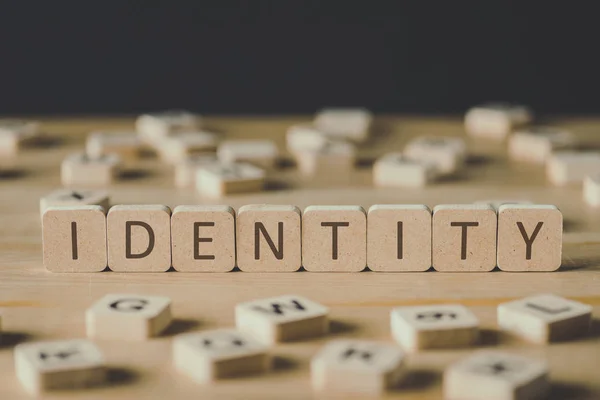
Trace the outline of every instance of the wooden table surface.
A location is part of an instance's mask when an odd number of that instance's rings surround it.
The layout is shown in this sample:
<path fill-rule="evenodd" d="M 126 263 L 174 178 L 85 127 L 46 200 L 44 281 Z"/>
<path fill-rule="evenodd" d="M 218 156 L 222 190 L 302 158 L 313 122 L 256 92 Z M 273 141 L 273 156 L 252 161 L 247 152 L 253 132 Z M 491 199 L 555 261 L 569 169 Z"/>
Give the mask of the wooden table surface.
<path fill-rule="evenodd" d="M 525 199 L 540 203 L 556 204 L 565 214 L 563 268 L 553 273 L 442 273 L 433 271 L 421 273 L 241 273 L 112 273 L 52 274 L 42 268 L 39 198 L 60 186 L 59 165 L 66 153 L 82 149 L 86 133 L 95 129 L 133 129 L 133 118 L 99 118 L 40 119 L 50 139 L 44 146 L 23 150 L 18 159 L 18 172 L 0 174 L 0 309 L 3 334 L 0 349 L 0 399 L 15 400 L 28 397 L 15 378 L 12 347 L 23 341 L 85 337 L 84 310 L 105 293 L 122 292 L 171 296 L 175 321 L 164 336 L 143 342 L 98 341 L 110 367 L 111 385 L 87 390 L 58 392 L 46 398 L 119 399 L 146 398 L 167 399 L 228 398 L 253 399 L 307 399 L 315 397 L 309 383 L 309 360 L 328 339 L 341 337 L 373 339 L 390 342 L 389 313 L 394 306 L 445 303 L 461 303 L 471 308 L 483 325 L 483 339 L 478 348 L 501 349 L 544 359 L 550 364 L 554 399 L 600 399 L 600 215 L 600 209 L 592 209 L 583 203 L 581 187 L 553 188 L 546 180 L 543 167 L 509 162 L 506 157 L 505 144 L 479 140 L 468 140 L 471 157 L 463 174 L 422 189 L 381 189 L 371 186 L 372 159 L 390 150 L 400 150 L 409 138 L 422 134 L 464 135 L 461 118 L 383 117 L 376 118 L 373 140 L 361 148 L 359 164 L 347 182 L 325 175 L 316 180 L 302 179 L 291 162 L 272 174 L 266 192 L 231 196 L 219 202 L 237 208 L 243 204 L 262 203 L 306 205 L 333 204 L 359 204 L 366 208 L 377 203 L 421 203 L 429 205 L 470 202 L 491 199 Z M 211 386 L 201 386 L 173 370 L 171 362 L 171 338 L 178 333 L 232 326 L 234 305 L 242 301 L 289 293 L 304 295 L 331 308 L 332 334 L 320 339 L 275 346 L 271 351 L 275 356 L 274 370 L 266 375 L 221 381 Z M 496 330 L 496 305 L 515 298 L 545 292 L 566 296 L 593 305 L 595 319 L 589 336 L 573 341 L 546 346 L 532 345 Z M 173 169 L 150 157 L 130 166 L 129 174 L 110 188 L 113 204 L 153 203 L 169 205 L 208 203 L 191 189 L 175 189 Z M 390 398 L 441 398 L 441 374 L 444 368 L 475 349 L 447 350 L 421 352 L 409 357 L 410 376 L 404 386 L 386 395 Z M 223 133 L 227 138 L 270 138 L 276 140 L 282 152 L 285 148 L 284 133 L 289 124 L 309 121 L 311 117 L 229 118 L 207 118 L 207 126 Z M 600 119 L 584 118 L 549 121 L 574 130 L 587 148 L 600 146 Z"/>

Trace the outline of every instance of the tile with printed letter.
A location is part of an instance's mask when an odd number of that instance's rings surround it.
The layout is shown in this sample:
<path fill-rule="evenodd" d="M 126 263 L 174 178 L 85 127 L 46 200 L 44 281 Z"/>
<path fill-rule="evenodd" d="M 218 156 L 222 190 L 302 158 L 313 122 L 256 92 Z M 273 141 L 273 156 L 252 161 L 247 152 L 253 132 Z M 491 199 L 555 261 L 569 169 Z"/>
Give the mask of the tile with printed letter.
<path fill-rule="evenodd" d="M 409 159 L 399 152 L 388 153 L 376 160 L 373 169 L 373 181 L 376 186 L 385 187 L 420 187 L 426 185 L 435 179 L 438 175 L 434 164 L 426 159 Z"/>
<path fill-rule="evenodd" d="M 373 341 L 361 340 L 335 340 L 327 343 L 311 361 L 311 378 L 313 389 L 320 392 L 334 392 L 361 395 L 377 395 L 396 386 L 404 375 L 404 353 L 397 346 Z"/>
<path fill-rule="evenodd" d="M 418 161 L 433 165 L 438 174 L 443 175 L 453 174 L 463 168 L 467 155 L 467 148 L 464 139 L 459 137 L 429 136 L 421 136 L 410 141 L 405 147 L 403 153 L 406 159 Z"/>
<path fill-rule="evenodd" d="M 498 140 L 502 140 L 507 137 L 514 128 L 528 123 L 533 119 L 533 115 L 530 109 L 525 106 L 521 105 L 505 103 L 489 103 L 469 109 L 465 116 L 465 128 L 467 132 L 471 136 Z"/>
<path fill-rule="evenodd" d="M 467 308 L 459 304 L 445 305 L 436 305 L 401 307 L 396 308 L 391 311 L 391 325 L 392 335 L 401 346 L 408 351 L 417 351 L 425 349 L 440 348 L 464 347 L 476 344 L 479 338 L 479 322 L 476 316 Z"/>
<path fill-rule="evenodd" d="M 370 134 L 373 117 L 371 112 L 363 108 L 327 108 L 318 112 L 315 116 L 314 121 L 314 125 L 318 130 L 331 137 L 341 139 L 350 140 L 356 142 L 363 142 L 367 140 Z"/>
<path fill-rule="evenodd" d="M 248 163 L 236 163 L 230 164 L 214 163 L 201 166 L 196 170 L 196 188 L 198 193 L 205 196 L 213 198 L 218 198 L 226 195 L 238 193 L 257 192 L 263 190 L 266 180 L 266 171 Z"/>
<path fill-rule="evenodd" d="M 163 138 L 171 134 L 187 131 L 192 131 L 200 129 L 202 121 L 201 116 L 184 110 L 167 110 L 167 111 L 145 114 L 138 117 L 136 121 L 136 129 L 142 140 L 146 143 L 154 146 L 158 146 Z"/>
<path fill-rule="evenodd" d="M 90 158 L 86 153 L 75 153 L 66 157 L 61 164 L 61 180 L 63 185 L 68 186 L 73 186 L 92 187 L 109 185 L 119 176 L 122 162 L 120 157 L 115 154 L 111 154 L 103 155 L 97 158 Z"/>
<path fill-rule="evenodd" d="M 255 139 L 251 140 L 230 140 L 220 143 L 217 150 L 217 156 L 220 161 L 225 164 L 244 163 L 249 163 L 258 167 L 266 169 L 270 169 L 276 166 L 279 155 L 278 149 L 275 143 L 271 140 L 262 140 Z"/>
<path fill-rule="evenodd" d="M 235 311 L 236 328 L 254 334 L 261 342 L 272 344 L 278 342 L 295 341 L 324 335 L 329 331 L 328 309 L 322 305 L 300 296 L 290 295 L 276 297 L 257 300 L 236 304 Z"/>
<path fill-rule="evenodd" d="M 542 294 L 505 303 L 498 305 L 498 324 L 500 328 L 534 343 L 544 343 L 567 340 L 576 337 L 585 335 L 590 328 L 592 308 L 590 305 L 585 304 L 550 294 Z"/>
<path fill-rule="evenodd" d="M 199 383 L 208 383 L 214 380 L 252 374 L 265 373 L 270 367 L 270 358 L 265 345 L 258 342 L 250 334 L 233 329 L 218 329 L 208 331 L 179 335 L 173 340 L 173 361 L 176 369 L 192 378 Z"/>
<path fill-rule="evenodd" d="M 167 297 L 130 294 L 107 294 L 86 310 L 86 328 L 88 337 L 99 339 L 142 340 L 152 337 L 157 336 L 168 327 L 172 319 L 170 306 L 172 301 Z"/>
<path fill-rule="evenodd" d="M 110 206 L 110 200 L 108 192 L 104 190 L 84 189 L 74 188 L 72 189 L 58 189 L 40 198 L 40 216 L 42 216 L 46 209 L 50 207 L 63 206 L 100 205 L 106 213 Z"/>

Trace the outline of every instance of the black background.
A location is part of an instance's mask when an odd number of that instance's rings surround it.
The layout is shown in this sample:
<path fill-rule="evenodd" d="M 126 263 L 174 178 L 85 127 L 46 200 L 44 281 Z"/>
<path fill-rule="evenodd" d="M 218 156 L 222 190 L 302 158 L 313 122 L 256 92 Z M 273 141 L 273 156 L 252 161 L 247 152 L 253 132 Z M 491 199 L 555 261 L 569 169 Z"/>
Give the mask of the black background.
<path fill-rule="evenodd" d="M 125 114 L 181 107 L 203 113 L 311 113 L 324 106 L 365 106 L 376 112 L 427 113 L 461 113 L 472 104 L 496 100 L 523 102 L 539 113 L 596 113 L 600 110 L 599 15 L 591 3 L 574 2 L 420 1 L 217 1 L 213 2 L 95 1 L 67 2 L 62 1 L 0 1 L 0 114 L 81 114 L 100 113 Z"/>

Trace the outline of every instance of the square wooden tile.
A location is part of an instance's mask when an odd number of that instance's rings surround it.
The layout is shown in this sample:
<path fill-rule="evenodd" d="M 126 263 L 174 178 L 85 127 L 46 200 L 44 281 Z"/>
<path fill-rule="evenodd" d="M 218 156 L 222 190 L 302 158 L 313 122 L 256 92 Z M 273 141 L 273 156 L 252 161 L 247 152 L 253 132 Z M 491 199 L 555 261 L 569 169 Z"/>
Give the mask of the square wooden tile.
<path fill-rule="evenodd" d="M 527 107 L 520 105 L 501 103 L 492 103 L 470 108 L 465 116 L 465 129 L 470 136 L 500 140 L 507 137 L 513 129 L 528 123 L 533 119 L 533 114 Z"/>
<path fill-rule="evenodd" d="M 217 159 L 216 154 L 198 154 L 189 156 L 182 161 L 177 163 L 175 166 L 175 183 L 176 187 L 180 188 L 193 187 L 196 179 L 196 173 L 199 167 L 217 163 Z"/>
<path fill-rule="evenodd" d="M 367 266 L 373 271 L 391 272 L 400 271 L 426 271 L 432 266 L 431 254 L 432 236 L 432 216 L 431 211 L 426 205 L 373 205 L 369 210 L 367 218 Z"/>
<path fill-rule="evenodd" d="M 236 261 L 235 212 L 230 206 L 220 205 L 192 205 L 188 206 L 178 206 L 174 209 L 171 222 L 172 265 L 177 271 L 186 272 L 225 272 L 230 271 L 235 267 Z"/>
<path fill-rule="evenodd" d="M 84 153 L 75 153 L 65 158 L 61 164 L 61 180 L 63 185 L 68 186 L 93 187 L 110 185 L 118 176 L 120 172 L 121 158 L 115 154 L 106 155 L 99 158 L 91 159 Z"/>
<path fill-rule="evenodd" d="M 33 142 L 40 134 L 40 126 L 39 122 L 16 119 L 0 119 L 0 155 L 2 158 L 13 157 L 17 155 L 23 145 Z"/>
<path fill-rule="evenodd" d="M 245 163 L 249 163 L 258 167 L 266 169 L 271 169 L 275 167 L 279 156 L 279 152 L 275 142 L 271 140 L 255 139 L 250 139 L 246 140 L 229 140 L 221 142 L 218 147 L 217 152 L 218 159 L 224 164 Z"/>
<path fill-rule="evenodd" d="M 160 142 L 160 146 L 156 148 L 162 161 L 173 164 L 177 164 L 183 162 L 193 155 L 210 155 L 216 151 L 219 139 L 219 135 L 215 133 L 207 131 L 188 131 L 174 134 L 166 137 Z"/>
<path fill-rule="evenodd" d="M 333 138 L 349 140 L 356 142 L 363 142 L 367 140 L 370 134 L 373 116 L 368 110 L 360 108 L 352 109 L 354 108 L 328 108 L 320 111 L 315 115 L 314 126 L 319 130 L 323 132 L 327 135 Z"/>
<path fill-rule="evenodd" d="M 192 131 L 200 129 L 202 124 L 202 120 L 201 116 L 187 111 L 179 110 L 170 110 L 161 112 L 145 114 L 138 117 L 136 121 L 136 130 L 145 143 L 157 146 L 164 137 L 174 133 L 186 131 Z"/>
<path fill-rule="evenodd" d="M 119 272 L 165 272 L 171 267 L 171 210 L 165 205 L 118 205 L 112 207 L 109 212 L 107 218 L 108 252 L 108 263 L 111 270 Z"/>
<path fill-rule="evenodd" d="M 398 152 L 393 153 L 387 153 L 376 161 L 373 168 L 373 181 L 376 186 L 385 187 L 419 187 L 427 185 L 435 179 L 438 175 L 435 165 L 427 160 L 419 159 L 420 160 L 409 159 Z"/>
<path fill-rule="evenodd" d="M 328 140 L 326 136 L 323 133 L 313 126 L 309 125 L 293 125 L 286 131 L 286 142 L 287 150 L 291 153 L 295 153 L 301 151 L 315 151 L 325 146 Z"/>
<path fill-rule="evenodd" d="M 594 173 L 600 170 L 600 152 L 587 152 L 559 151 L 551 155 L 548 159 L 546 165 L 546 174 L 548 179 L 552 184 L 560 186 L 571 184 L 576 184 L 581 183 L 587 175 Z"/>
<path fill-rule="evenodd" d="M 99 205 L 107 212 L 110 206 L 110 198 L 108 192 L 104 190 L 84 189 L 64 189 L 60 188 L 40 198 L 40 217 L 50 207 L 62 206 L 60 207 L 68 206 Z"/>
<path fill-rule="evenodd" d="M 496 245 L 497 217 L 496 211 L 488 204 L 456 204 L 454 205 L 437 205 L 433 211 L 433 219 L 432 260 L 433 266 L 437 271 L 450 272 L 484 272 L 493 270 L 496 265 Z"/>
<path fill-rule="evenodd" d="M 238 213 L 236 242 L 237 240 L 237 265 L 243 272 L 293 272 L 298 270 L 302 264 L 301 227 L 301 212 L 298 207 L 291 205 L 246 205 L 239 208 Z"/>
<path fill-rule="evenodd" d="M 544 164 L 554 151 L 572 148 L 577 144 L 576 137 L 569 131 L 563 128 L 539 126 L 518 130 L 509 137 L 508 148 L 508 153 L 511 159 L 519 161 L 530 162 L 540 164 Z"/>
<path fill-rule="evenodd" d="M 365 210 L 359 206 L 309 206 L 304 211 L 302 219 L 302 258 L 304 269 L 313 272 L 361 272 L 366 266 L 366 225 L 367 220 Z"/>
<path fill-rule="evenodd" d="M 583 185 L 583 199 L 589 206 L 594 207 L 600 207 L 600 172 L 595 172 L 588 175 L 584 178 Z"/>
<path fill-rule="evenodd" d="M 317 149 L 305 150 L 300 150 L 294 153 L 300 173 L 308 177 L 312 180 L 327 172 L 331 176 L 335 176 L 337 181 L 344 183 L 348 181 L 349 172 L 353 170 L 356 160 L 356 148 L 353 144 L 342 141 L 333 141 L 329 140 L 321 147 Z"/>
<path fill-rule="evenodd" d="M 563 218 L 562 214 L 558 208 L 552 205 L 505 204 L 499 208 L 498 219 L 498 231 L 497 264 L 499 268 L 505 271 L 554 271 L 560 267 L 562 260 L 562 240 Z"/>
<path fill-rule="evenodd" d="M 196 174 L 196 188 L 198 193 L 209 198 L 217 198 L 232 194 L 252 192 L 258 192 L 263 190 L 266 180 L 266 174 L 264 170 L 253 165 L 246 163 L 224 164 L 219 163 L 215 164 L 208 164 L 198 168 Z"/>
<path fill-rule="evenodd" d="M 105 210 L 101 206 L 93 205 L 79 205 L 74 206 L 50 207 L 44 212 L 42 222 L 43 256 L 43 263 L 46 269 L 53 272 L 96 272 L 103 271 L 107 265 L 107 242 Z"/>
<path fill-rule="evenodd" d="M 439 174 L 444 175 L 453 174 L 460 170 L 463 166 L 467 157 L 467 149 L 464 139 L 457 137 L 431 136 L 422 136 L 414 139 L 407 143 L 403 153 L 406 159 L 424 162 L 428 164 L 433 164 Z"/>
<path fill-rule="evenodd" d="M 135 160 L 140 156 L 143 149 L 143 144 L 136 132 L 117 132 L 97 131 L 89 134 L 86 141 L 86 155 L 91 159 L 97 159 L 112 154 L 116 154 L 124 160 Z"/>

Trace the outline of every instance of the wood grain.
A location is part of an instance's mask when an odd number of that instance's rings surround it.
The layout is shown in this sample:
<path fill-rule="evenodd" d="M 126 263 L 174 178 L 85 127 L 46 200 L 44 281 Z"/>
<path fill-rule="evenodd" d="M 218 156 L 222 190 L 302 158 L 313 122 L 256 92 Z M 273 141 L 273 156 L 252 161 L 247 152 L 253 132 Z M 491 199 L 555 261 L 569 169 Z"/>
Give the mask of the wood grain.
<path fill-rule="evenodd" d="M 0 345 L 0 398 L 18 400 L 27 396 L 14 377 L 12 347 L 21 341 L 85 337 L 84 310 L 106 293 L 125 292 L 172 297 L 175 322 L 163 337 L 143 342 L 97 341 L 111 368 L 111 386 L 70 393 L 53 394 L 47 398 L 116 399 L 146 398 L 209 399 L 217 398 L 262 399 L 271 398 L 304 399 L 313 397 L 309 382 L 309 360 L 329 338 L 375 339 L 391 343 L 389 312 L 393 306 L 460 302 L 470 308 L 484 325 L 483 343 L 478 348 L 498 348 L 548 360 L 554 385 L 553 398 L 600 398 L 600 232 L 600 210 L 584 205 L 580 186 L 556 188 L 547 183 L 542 166 L 507 162 L 505 145 L 467 138 L 470 151 L 468 166 L 460 176 L 425 188 L 373 188 L 371 166 L 374 158 L 388 151 L 399 151 L 410 138 L 425 134 L 465 136 L 461 118 L 377 117 L 374 139 L 360 148 L 358 165 L 347 182 L 338 182 L 335 176 L 325 174 L 314 179 L 303 178 L 289 161 L 270 174 L 267 192 L 230 196 L 217 202 L 238 208 L 242 205 L 258 203 L 309 205 L 360 205 L 366 209 L 373 204 L 422 203 L 431 206 L 447 203 L 464 203 L 489 199 L 525 199 L 540 203 L 557 204 L 565 216 L 563 266 L 557 273 L 442 273 L 438 272 L 410 273 L 248 273 L 240 272 L 204 274 L 177 272 L 138 274 L 128 273 L 52 274 L 42 267 L 39 197 L 60 186 L 60 162 L 67 153 L 83 148 L 85 135 L 92 130 L 133 129 L 133 118 L 78 118 L 41 120 L 48 136 L 43 146 L 24 150 L 18 158 L 18 172 L 0 174 L 0 303 L 4 331 Z M 271 349 L 276 358 L 274 371 L 263 376 L 223 381 L 211 386 L 200 386 L 174 371 L 171 360 L 171 341 L 174 334 L 233 326 L 235 303 L 291 293 L 305 296 L 331 308 L 332 332 L 328 338 L 278 345 Z M 588 338 L 545 346 L 531 345 L 496 331 L 496 307 L 500 302 L 547 291 L 593 305 L 595 320 Z M 199 198 L 193 190 L 175 188 L 173 169 L 150 156 L 130 165 L 125 177 L 109 187 L 114 203 L 164 204 L 172 207 L 183 204 L 214 204 L 212 200 Z M 411 356 L 408 364 L 412 373 L 408 384 L 389 394 L 388 398 L 441 398 L 441 373 L 448 364 L 469 354 L 469 349 L 422 352 Z M 286 127 L 311 120 L 307 117 L 239 117 L 235 118 L 207 118 L 208 128 L 224 133 L 227 138 L 266 138 L 275 140 L 283 152 Z M 587 148 L 600 146 L 600 119 L 582 118 L 553 121 L 559 126 L 572 129 Z"/>

